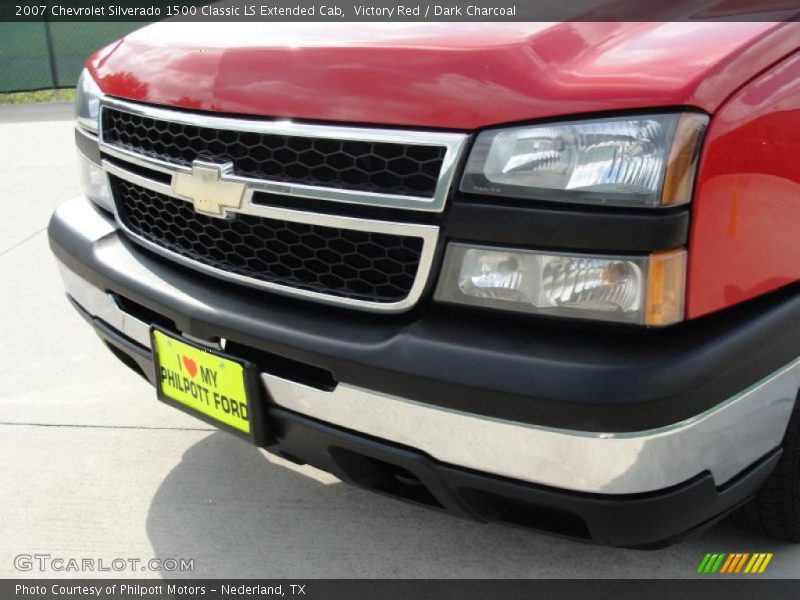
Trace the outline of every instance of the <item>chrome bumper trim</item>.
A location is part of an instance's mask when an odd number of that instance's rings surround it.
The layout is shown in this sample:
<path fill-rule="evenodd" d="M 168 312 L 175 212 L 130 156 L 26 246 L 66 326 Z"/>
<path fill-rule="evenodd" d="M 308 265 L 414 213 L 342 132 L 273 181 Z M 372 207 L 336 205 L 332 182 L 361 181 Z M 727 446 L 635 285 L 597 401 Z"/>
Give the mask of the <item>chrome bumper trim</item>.
<path fill-rule="evenodd" d="M 78 275 L 58 260 L 57 262 L 67 295 L 79 305 L 90 315 L 102 321 L 125 336 L 142 346 L 150 349 L 150 325 L 131 315 L 121 309 L 114 296 L 99 289 Z"/>
<path fill-rule="evenodd" d="M 331 393 L 263 373 L 261 378 L 271 398 L 277 405 L 316 419 L 420 450 L 442 462 L 520 480 L 574 491 L 609 494 L 629 494 L 661 490 L 683 482 L 705 471 L 711 472 L 717 485 L 722 485 L 763 456 L 780 445 L 800 386 L 800 359 L 724 403 L 691 419 L 661 429 L 624 433 L 593 433 L 544 428 L 438 408 L 340 383 Z"/>

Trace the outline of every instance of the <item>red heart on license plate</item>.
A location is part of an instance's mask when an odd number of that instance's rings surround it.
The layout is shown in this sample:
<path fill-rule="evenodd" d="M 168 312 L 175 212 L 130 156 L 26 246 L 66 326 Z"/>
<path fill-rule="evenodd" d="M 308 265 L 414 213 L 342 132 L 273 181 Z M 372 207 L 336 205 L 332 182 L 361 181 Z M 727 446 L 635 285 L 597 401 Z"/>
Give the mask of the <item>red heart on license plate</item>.
<path fill-rule="evenodd" d="M 186 369 L 193 378 L 197 375 L 197 366 L 196 362 L 192 359 L 186 356 L 182 356 L 182 360 L 184 365 Z"/>

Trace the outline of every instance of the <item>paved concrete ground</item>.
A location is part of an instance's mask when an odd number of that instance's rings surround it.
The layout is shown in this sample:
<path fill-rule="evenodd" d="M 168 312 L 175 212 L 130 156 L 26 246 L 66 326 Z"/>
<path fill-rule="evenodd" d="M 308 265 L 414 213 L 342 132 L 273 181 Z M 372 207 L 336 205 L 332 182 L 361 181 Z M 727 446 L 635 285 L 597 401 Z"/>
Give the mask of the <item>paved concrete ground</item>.
<path fill-rule="evenodd" d="M 13 558 L 20 554 L 44 553 L 64 558 L 194 558 L 196 577 L 691 577 L 705 551 L 775 551 L 768 575 L 794 578 L 800 573 L 800 547 L 774 544 L 727 523 L 674 547 L 652 552 L 599 548 L 495 525 L 479 525 L 413 507 L 345 486 L 329 475 L 282 461 L 156 402 L 150 387 L 115 361 L 66 302 L 47 244 L 45 229 L 50 212 L 61 201 L 79 192 L 70 110 L 62 106 L 0 107 L 0 175 L 3 216 L 0 222 L 0 374 L 0 578 L 25 576 L 14 568 Z M 136 571 L 127 576 L 153 576 Z"/>

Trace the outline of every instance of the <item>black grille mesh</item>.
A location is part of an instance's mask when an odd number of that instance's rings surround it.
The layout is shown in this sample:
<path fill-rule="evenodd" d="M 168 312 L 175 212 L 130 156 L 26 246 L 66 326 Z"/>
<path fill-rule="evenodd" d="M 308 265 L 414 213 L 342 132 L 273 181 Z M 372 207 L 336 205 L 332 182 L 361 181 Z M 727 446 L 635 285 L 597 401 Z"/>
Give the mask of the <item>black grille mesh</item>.
<path fill-rule="evenodd" d="M 423 243 L 422 238 L 374 233 L 306 224 L 241 214 L 230 220 L 215 218 L 195 212 L 191 203 L 161 194 L 112 176 L 112 189 L 120 218 L 131 231 L 170 251 L 203 264 L 253 279 L 336 296 L 383 303 L 400 301 L 408 296 L 418 269 Z"/>
<path fill-rule="evenodd" d="M 197 158 L 218 162 L 232 161 L 237 175 L 253 178 L 370 192 L 433 197 L 446 149 L 442 146 L 413 145 L 316 138 L 215 129 L 160 120 L 106 107 L 102 112 L 104 141 L 137 153 L 187 166 Z"/>

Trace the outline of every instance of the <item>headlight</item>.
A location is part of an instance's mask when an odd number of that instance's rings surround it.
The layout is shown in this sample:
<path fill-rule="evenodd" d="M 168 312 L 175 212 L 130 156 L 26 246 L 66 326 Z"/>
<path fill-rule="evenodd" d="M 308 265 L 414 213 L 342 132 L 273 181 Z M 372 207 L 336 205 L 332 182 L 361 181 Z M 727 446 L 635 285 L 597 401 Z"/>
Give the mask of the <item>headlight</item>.
<path fill-rule="evenodd" d="M 469 158 L 461 184 L 464 192 L 531 199 L 641 207 L 676 205 L 690 201 L 701 139 L 709 118 L 699 113 L 673 113 L 563 122 L 485 131 L 479 135 Z"/>
<path fill-rule="evenodd" d="M 102 92 L 88 71 L 84 69 L 81 74 L 77 85 L 75 105 L 75 112 L 76 120 L 80 126 L 90 131 L 94 132 L 98 132 L 99 105 Z"/>
<path fill-rule="evenodd" d="M 81 74 L 77 86 L 75 105 L 76 122 L 79 128 L 95 133 L 99 130 L 99 108 L 102 92 L 88 71 L 84 69 Z M 87 197 L 106 210 L 113 211 L 113 204 L 106 174 L 100 166 L 81 155 L 80 166 L 84 191 Z"/>
<path fill-rule="evenodd" d="M 440 301 L 530 313 L 652 325 L 668 325 L 683 319 L 683 310 L 686 252 L 682 250 L 663 252 L 641 257 L 607 257 L 573 254 L 554 254 L 525 250 L 484 247 L 453 243 L 448 247 L 441 276 L 434 297 Z"/>

